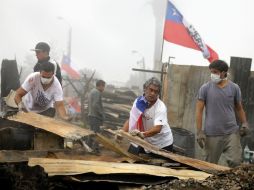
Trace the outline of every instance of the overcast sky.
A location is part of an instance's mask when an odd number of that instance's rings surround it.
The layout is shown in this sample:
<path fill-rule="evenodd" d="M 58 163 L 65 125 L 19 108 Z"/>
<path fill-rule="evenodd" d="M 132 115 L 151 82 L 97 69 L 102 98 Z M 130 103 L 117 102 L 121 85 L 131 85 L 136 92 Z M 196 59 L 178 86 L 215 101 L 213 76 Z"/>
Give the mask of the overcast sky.
<path fill-rule="evenodd" d="M 72 65 L 77 69 L 85 68 L 94 69 L 107 81 L 118 81 L 125 82 L 133 72 L 130 68 L 141 66 L 136 63 L 143 57 L 145 58 L 146 68 L 153 69 L 153 64 L 155 39 L 162 41 L 162 36 L 155 37 L 155 19 L 152 4 L 153 0 L 45 0 L 41 1 L 37 0 L 0 0 L 0 59 L 6 58 L 11 60 L 16 56 L 18 63 L 22 65 L 24 61 L 25 56 L 34 54 L 30 49 L 34 47 L 37 42 L 42 41 L 48 42 L 59 56 L 67 50 L 67 36 L 69 27 L 72 26 Z M 217 52 L 221 58 L 229 62 L 231 56 L 236 56 L 254 58 L 254 23 L 251 18 L 254 18 L 254 0 L 248 0 L 174 0 L 173 2 L 189 23 L 193 24 L 205 42 Z M 201 53 L 195 50 L 187 49 L 171 43 L 164 42 L 163 61 L 166 61 L 168 56 L 175 56 L 174 64 L 179 64 L 208 65 L 208 62 L 203 58 Z M 163 19 L 165 12 L 165 6 L 158 7 Z M 60 20 L 56 18 L 62 16 L 66 20 Z M 140 53 L 132 53 L 133 49 Z M 167 0 L 155 0 L 165 2 Z"/>

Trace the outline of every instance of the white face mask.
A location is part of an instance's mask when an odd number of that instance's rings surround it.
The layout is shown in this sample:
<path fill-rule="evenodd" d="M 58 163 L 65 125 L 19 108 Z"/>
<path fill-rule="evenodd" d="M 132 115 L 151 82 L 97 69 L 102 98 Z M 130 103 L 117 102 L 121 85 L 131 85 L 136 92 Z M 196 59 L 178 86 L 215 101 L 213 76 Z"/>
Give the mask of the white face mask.
<path fill-rule="evenodd" d="M 211 81 L 215 83 L 218 83 L 222 81 L 222 78 L 221 80 L 220 75 L 212 73 L 211 74 Z"/>
<path fill-rule="evenodd" d="M 44 84 L 48 84 L 52 81 L 53 77 L 49 78 L 45 78 L 41 77 L 41 83 Z"/>

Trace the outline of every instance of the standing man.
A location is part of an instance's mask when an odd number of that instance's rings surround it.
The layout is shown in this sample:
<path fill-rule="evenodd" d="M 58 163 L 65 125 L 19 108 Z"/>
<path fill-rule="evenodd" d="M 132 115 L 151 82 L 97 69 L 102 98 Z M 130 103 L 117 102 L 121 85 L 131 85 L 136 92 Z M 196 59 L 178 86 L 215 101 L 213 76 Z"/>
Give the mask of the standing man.
<path fill-rule="evenodd" d="M 157 146 L 162 149 L 169 151 L 173 151 L 173 136 L 170 127 L 168 123 L 167 114 L 167 109 L 165 105 L 159 98 L 159 94 L 161 90 L 161 83 L 157 78 L 153 77 L 145 82 L 144 87 L 144 94 L 136 99 L 130 112 L 129 120 L 126 121 L 123 127 L 123 130 L 129 133 L 134 136 L 138 136 L 153 145 Z M 134 154 L 144 153 L 144 150 L 136 145 L 132 144 L 131 145 L 128 151 Z"/>
<path fill-rule="evenodd" d="M 101 93 L 104 91 L 105 87 L 105 81 L 101 80 L 98 80 L 96 83 L 96 88 L 92 89 L 88 96 L 88 120 L 90 127 L 90 129 L 97 133 L 98 132 L 100 132 L 100 126 L 104 125 L 103 124 L 104 116 L 104 109 L 102 104 L 102 100 Z"/>
<path fill-rule="evenodd" d="M 96 83 L 96 88 L 92 89 L 88 96 L 88 123 L 90 127 L 90 130 L 94 131 L 95 133 L 99 133 L 100 131 L 100 127 L 101 125 L 102 127 L 105 116 L 104 113 L 104 109 L 102 104 L 102 100 L 101 93 L 104 91 L 106 82 L 102 80 L 98 80 Z M 99 145 L 93 138 L 89 138 L 87 143 L 94 151 L 98 153 L 99 151 Z"/>
<path fill-rule="evenodd" d="M 26 78 L 24 82 L 21 86 L 17 91 L 14 99 L 20 110 L 35 112 L 39 114 L 51 117 L 55 117 L 55 109 L 53 109 L 53 104 L 55 104 L 56 109 L 62 119 L 66 120 L 70 120 L 70 118 L 67 114 L 64 106 L 63 97 L 63 91 L 59 81 L 54 74 L 54 65 L 49 62 L 44 62 L 40 67 L 41 71 L 32 73 Z"/>
<path fill-rule="evenodd" d="M 240 135 L 246 135 L 248 129 L 248 125 L 242 103 L 241 92 L 238 85 L 227 79 L 228 66 L 227 63 L 221 60 L 217 60 L 208 65 L 211 73 L 211 81 L 208 82 L 202 85 L 198 93 L 198 99 L 196 105 L 196 113 L 197 141 L 201 148 L 205 148 L 206 154 L 206 161 L 217 164 L 222 153 L 224 153 L 228 164 L 231 168 L 237 166 L 241 163 L 242 150 L 240 140 Z M 202 118 L 204 107 L 205 109 L 205 121 L 204 132 L 202 129 Z M 242 124 L 239 134 L 239 126 L 237 125 L 235 113 Z"/>
<path fill-rule="evenodd" d="M 54 73 L 57 78 L 62 86 L 62 80 L 61 71 L 59 65 L 54 61 L 56 60 L 52 60 L 49 55 L 50 50 L 50 46 L 46 43 L 44 42 L 40 42 L 34 47 L 36 48 L 31 50 L 36 52 L 36 56 L 38 60 L 38 61 L 34 67 L 34 72 L 40 72 L 41 69 L 40 68 L 43 64 L 48 62 L 52 63 L 55 67 Z"/>

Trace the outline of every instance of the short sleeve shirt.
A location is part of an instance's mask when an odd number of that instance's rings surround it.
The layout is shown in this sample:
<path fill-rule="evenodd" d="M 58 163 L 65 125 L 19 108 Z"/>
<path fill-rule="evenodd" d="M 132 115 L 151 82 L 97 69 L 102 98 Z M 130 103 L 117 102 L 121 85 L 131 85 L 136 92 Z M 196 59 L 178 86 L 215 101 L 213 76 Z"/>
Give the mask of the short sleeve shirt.
<path fill-rule="evenodd" d="M 161 129 L 160 133 L 157 134 L 151 137 L 149 137 L 145 138 L 145 140 L 152 144 L 157 146 L 161 148 L 163 148 L 172 144 L 173 142 L 173 136 L 170 127 L 168 123 L 167 114 L 167 110 L 165 104 L 159 99 L 158 98 L 154 105 L 150 108 L 146 109 L 143 114 L 142 119 L 145 131 L 146 131 L 157 125 L 162 125 L 162 129 Z"/>
<path fill-rule="evenodd" d="M 235 104 L 241 102 L 241 93 L 240 89 L 238 85 L 228 80 L 228 84 L 223 88 L 219 88 L 215 83 L 209 82 L 201 86 L 198 95 L 198 99 L 204 101 L 205 105 L 205 126 L 204 130 L 206 135 L 211 136 L 216 136 L 230 134 L 238 130 L 235 114 Z"/>
<path fill-rule="evenodd" d="M 39 72 L 36 72 L 32 73 L 27 77 L 22 85 L 23 89 L 28 92 L 25 96 L 24 99 L 24 103 L 28 111 L 39 113 L 44 111 L 51 107 L 53 107 L 53 103 L 57 101 L 63 101 L 63 93 L 62 88 L 57 78 L 54 76 L 53 82 L 51 86 L 46 90 L 43 89 L 40 78 L 40 74 Z"/>

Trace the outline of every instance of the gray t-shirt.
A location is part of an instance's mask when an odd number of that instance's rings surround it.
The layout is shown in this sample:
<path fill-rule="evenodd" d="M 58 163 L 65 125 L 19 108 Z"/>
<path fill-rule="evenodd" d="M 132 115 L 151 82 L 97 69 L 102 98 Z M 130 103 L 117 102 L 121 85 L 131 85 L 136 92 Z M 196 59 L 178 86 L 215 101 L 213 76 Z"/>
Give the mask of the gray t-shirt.
<path fill-rule="evenodd" d="M 102 121 L 104 120 L 104 111 L 102 103 L 101 93 L 98 89 L 94 88 L 94 90 L 93 88 L 89 94 L 88 99 L 88 116 L 96 117 L 98 119 Z"/>
<path fill-rule="evenodd" d="M 228 80 L 228 84 L 223 88 L 219 88 L 215 83 L 211 82 L 206 83 L 202 85 L 199 91 L 198 96 L 198 100 L 203 100 L 205 104 L 205 126 L 204 130 L 206 135 L 211 136 L 216 136 L 234 133 L 234 132 L 238 130 L 239 128 L 236 121 L 235 112 L 235 104 L 241 101 L 241 93 L 240 89 L 238 85 Z"/>

